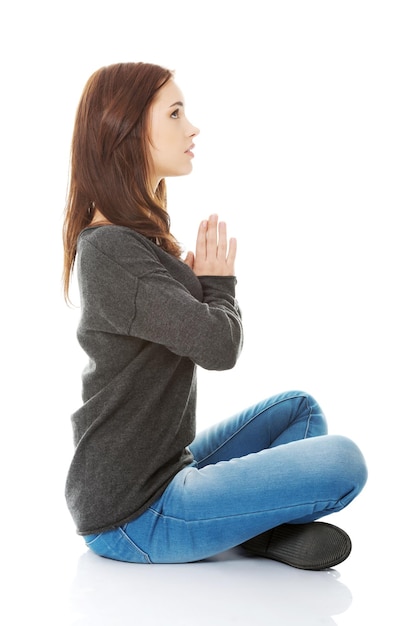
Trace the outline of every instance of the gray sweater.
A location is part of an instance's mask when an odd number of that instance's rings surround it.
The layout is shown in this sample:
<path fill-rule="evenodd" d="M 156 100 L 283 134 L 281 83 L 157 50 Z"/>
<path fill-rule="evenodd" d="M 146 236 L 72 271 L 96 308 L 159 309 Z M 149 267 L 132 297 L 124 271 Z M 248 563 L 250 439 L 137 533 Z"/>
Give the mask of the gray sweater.
<path fill-rule="evenodd" d="M 168 254 L 143 236 L 128 228 L 116 226 L 101 226 L 86 229 L 80 234 L 77 250 L 77 271 L 80 294 L 81 314 L 77 334 L 81 346 L 88 356 L 88 363 L 82 375 L 82 406 L 71 416 L 75 448 L 66 483 L 66 500 L 79 534 L 98 533 L 118 526 L 139 516 L 160 496 L 176 473 L 193 461 L 188 447 L 195 435 L 196 381 L 196 365 L 212 370 L 225 370 L 234 367 L 242 346 L 241 314 L 235 298 L 235 277 L 206 276 L 198 278 L 184 262 Z"/>

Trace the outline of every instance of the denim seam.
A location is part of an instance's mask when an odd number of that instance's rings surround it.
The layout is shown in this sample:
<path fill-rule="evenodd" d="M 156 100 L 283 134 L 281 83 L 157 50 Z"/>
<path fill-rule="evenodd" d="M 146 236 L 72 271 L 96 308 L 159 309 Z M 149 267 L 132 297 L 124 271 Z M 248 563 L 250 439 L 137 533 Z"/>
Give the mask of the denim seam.
<path fill-rule="evenodd" d="M 307 421 L 304 438 L 306 439 L 308 435 L 312 413 L 312 405 L 310 405 L 309 415 Z M 308 402 L 306 395 L 305 397 L 305 401 Z"/>
<path fill-rule="evenodd" d="M 150 563 L 152 563 L 148 554 L 142 550 L 141 549 L 140 547 L 136 545 L 132 539 L 128 536 L 125 530 L 121 527 L 120 528 L 119 526 L 118 531 L 128 542 L 134 549 L 134 550 L 140 554 Z"/>
<path fill-rule="evenodd" d="M 203 462 L 211 456 L 220 450 L 228 443 L 239 433 L 261 415 L 268 410 L 280 404 L 285 401 L 290 400 L 297 398 L 304 398 L 307 402 L 307 398 L 306 394 L 300 393 L 302 394 L 296 394 L 292 396 L 287 397 L 273 403 L 263 409 L 254 415 L 232 434 L 229 438 L 224 441 L 217 447 L 212 450 L 210 454 L 207 455 L 198 461 L 199 464 Z M 305 432 L 305 439 L 306 437 L 309 426 L 312 410 L 312 406 L 311 408 L 308 420 L 308 424 L 307 428 Z"/>
<path fill-rule="evenodd" d="M 92 546 L 101 536 L 102 538 L 103 533 L 100 533 L 94 537 L 95 538 L 90 541 L 87 541 L 85 542 L 88 547 Z"/>
<path fill-rule="evenodd" d="M 213 517 L 206 517 L 201 519 L 197 518 L 192 520 L 187 520 L 180 517 L 175 517 L 171 515 L 166 515 L 155 510 L 150 507 L 149 510 L 157 517 L 163 519 L 172 520 L 183 523 L 186 525 L 198 523 L 200 524 L 205 523 L 211 523 L 216 520 L 224 520 L 250 516 L 261 514 L 266 514 L 287 509 L 290 510 L 303 506 L 309 506 L 316 507 L 320 505 L 322 511 L 332 510 L 330 511 L 340 510 L 341 506 L 341 498 L 335 501 L 334 506 L 329 507 L 330 501 L 326 500 L 318 500 L 314 502 L 303 502 L 289 506 L 290 505 L 279 506 L 271 508 L 248 512 L 238 513 L 234 515 L 231 514 L 223 516 Z"/>

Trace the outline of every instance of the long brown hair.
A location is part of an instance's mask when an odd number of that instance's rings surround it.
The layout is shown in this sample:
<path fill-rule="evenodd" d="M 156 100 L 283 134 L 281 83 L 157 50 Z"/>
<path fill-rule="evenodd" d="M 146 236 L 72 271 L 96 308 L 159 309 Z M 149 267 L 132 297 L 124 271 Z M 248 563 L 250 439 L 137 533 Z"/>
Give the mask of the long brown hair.
<path fill-rule="evenodd" d="M 68 301 L 69 286 L 77 251 L 77 240 L 80 232 L 91 223 L 95 206 L 111 224 L 129 227 L 141 233 L 178 258 L 181 253 L 180 246 L 170 232 L 170 221 L 166 208 L 166 186 L 163 178 L 155 191 L 151 186 L 148 129 L 148 115 L 149 109 L 158 91 L 174 75 L 171 71 L 155 64 L 131 62 L 110 65 L 97 70 L 88 80 L 81 97 L 76 114 L 71 150 L 71 167 L 63 230 L 64 258 L 63 283 L 65 297 Z"/>

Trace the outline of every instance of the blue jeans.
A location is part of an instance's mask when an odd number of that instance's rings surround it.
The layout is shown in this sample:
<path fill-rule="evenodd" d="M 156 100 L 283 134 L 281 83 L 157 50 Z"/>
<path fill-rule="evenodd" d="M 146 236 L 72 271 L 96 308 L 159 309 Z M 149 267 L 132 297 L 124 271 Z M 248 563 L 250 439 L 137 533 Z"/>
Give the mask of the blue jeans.
<path fill-rule="evenodd" d="M 190 447 L 195 461 L 175 476 L 161 497 L 136 519 L 114 530 L 84 537 L 87 545 L 95 553 L 111 559 L 141 563 L 181 563 L 202 560 L 238 545 L 254 536 L 283 523 L 303 523 L 312 521 L 343 509 L 359 494 L 367 479 L 367 470 L 362 453 L 350 439 L 336 435 L 328 435 L 325 417 L 315 400 L 307 394 L 296 391 L 276 395 L 199 434 Z"/>

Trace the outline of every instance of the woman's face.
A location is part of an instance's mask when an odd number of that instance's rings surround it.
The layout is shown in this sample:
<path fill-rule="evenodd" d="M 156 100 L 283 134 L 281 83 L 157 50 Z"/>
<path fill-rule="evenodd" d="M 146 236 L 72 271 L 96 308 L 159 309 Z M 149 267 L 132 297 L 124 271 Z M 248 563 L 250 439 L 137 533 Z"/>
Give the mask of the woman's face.
<path fill-rule="evenodd" d="M 160 90 L 150 109 L 149 120 L 150 151 L 154 189 L 163 177 L 186 175 L 192 171 L 192 160 L 194 156 L 192 151 L 194 147 L 193 138 L 199 133 L 199 129 L 193 126 L 185 116 L 183 95 L 174 81 L 170 79 Z"/>

